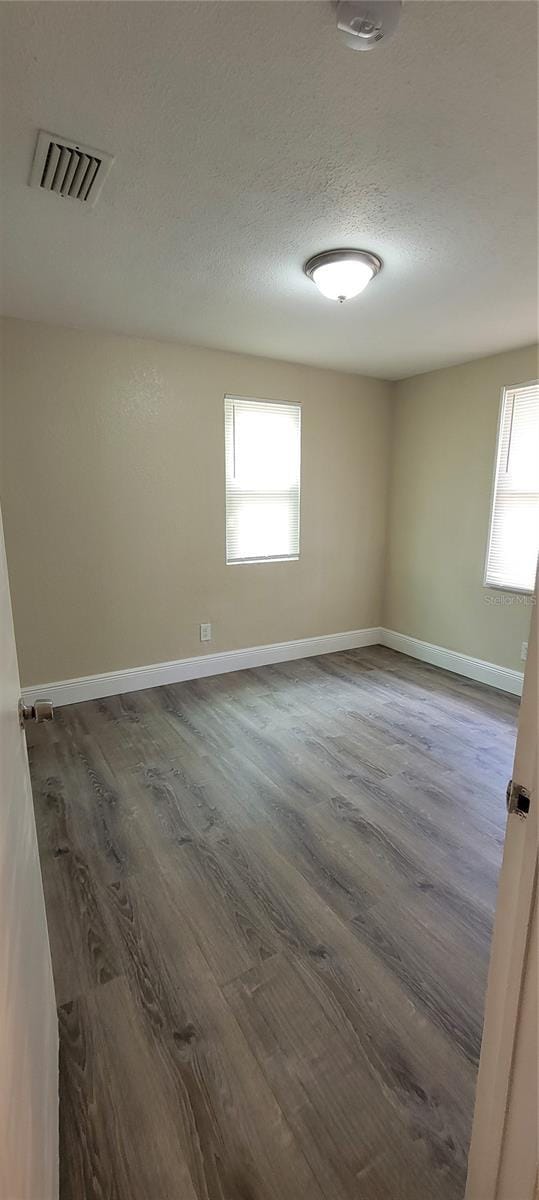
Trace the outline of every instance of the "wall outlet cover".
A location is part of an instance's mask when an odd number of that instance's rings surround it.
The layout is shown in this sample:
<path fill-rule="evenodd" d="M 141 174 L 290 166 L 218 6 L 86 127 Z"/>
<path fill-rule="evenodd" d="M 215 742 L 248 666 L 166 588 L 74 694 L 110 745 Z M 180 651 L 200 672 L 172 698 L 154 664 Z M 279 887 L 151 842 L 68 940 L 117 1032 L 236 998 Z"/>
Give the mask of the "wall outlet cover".
<path fill-rule="evenodd" d="M 522 662 L 527 660 L 528 646 L 528 641 L 522 642 L 521 647 L 521 657 Z"/>
<path fill-rule="evenodd" d="M 212 635 L 212 628 L 211 623 L 200 623 L 200 641 L 202 642 L 211 641 Z"/>

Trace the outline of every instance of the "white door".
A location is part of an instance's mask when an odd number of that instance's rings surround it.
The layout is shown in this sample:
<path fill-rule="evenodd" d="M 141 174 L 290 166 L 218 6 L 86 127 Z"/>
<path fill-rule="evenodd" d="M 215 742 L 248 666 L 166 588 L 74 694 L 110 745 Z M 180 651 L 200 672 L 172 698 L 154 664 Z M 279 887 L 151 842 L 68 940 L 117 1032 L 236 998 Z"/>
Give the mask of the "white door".
<path fill-rule="evenodd" d="M 17 709 L 20 689 L 1 516 L 0 512 L 0 1200 L 55 1200 L 58 1195 L 58 1040 L 56 1008 L 24 730 L 20 728 Z"/>
<path fill-rule="evenodd" d="M 484 1030 L 468 1169 L 466 1200 L 534 1200 L 537 1183 L 538 1142 L 537 1133 L 538 1103 L 537 1012 L 537 790 L 539 722 L 538 699 L 539 666 L 536 605 L 534 605 L 513 772 L 513 783 L 524 787 L 527 794 L 521 803 L 527 814 L 515 812 L 508 816 L 502 869 L 500 878 L 486 1002 Z"/>

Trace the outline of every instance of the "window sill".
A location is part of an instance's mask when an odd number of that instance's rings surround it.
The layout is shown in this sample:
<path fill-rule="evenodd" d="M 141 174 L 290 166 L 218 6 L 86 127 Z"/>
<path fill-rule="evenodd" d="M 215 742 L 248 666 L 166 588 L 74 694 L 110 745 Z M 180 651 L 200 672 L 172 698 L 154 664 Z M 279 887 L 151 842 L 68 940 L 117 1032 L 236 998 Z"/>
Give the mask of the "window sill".
<path fill-rule="evenodd" d="M 248 565 L 267 564 L 287 562 L 299 562 L 299 555 L 294 556 L 287 556 L 267 558 L 256 558 L 232 560 L 226 560 L 226 566 L 237 566 Z"/>
<path fill-rule="evenodd" d="M 491 591 L 500 591 L 516 595 L 520 595 L 534 597 L 534 589 L 529 589 L 508 585 L 488 582 L 484 580 L 483 587 Z"/>

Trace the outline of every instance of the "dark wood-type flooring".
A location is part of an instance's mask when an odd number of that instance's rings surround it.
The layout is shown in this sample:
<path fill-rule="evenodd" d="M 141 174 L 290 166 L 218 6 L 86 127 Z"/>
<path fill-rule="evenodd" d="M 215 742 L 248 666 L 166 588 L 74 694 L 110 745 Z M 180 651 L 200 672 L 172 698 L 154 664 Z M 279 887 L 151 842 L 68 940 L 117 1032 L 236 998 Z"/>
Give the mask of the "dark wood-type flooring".
<path fill-rule="evenodd" d="M 55 724 L 30 731 L 30 755 L 61 1035 L 61 1200 L 462 1200 L 480 1042 L 488 955 L 505 822 L 504 793 L 512 762 L 518 702 L 507 696 L 378 647 L 216 677 L 58 709 Z"/>

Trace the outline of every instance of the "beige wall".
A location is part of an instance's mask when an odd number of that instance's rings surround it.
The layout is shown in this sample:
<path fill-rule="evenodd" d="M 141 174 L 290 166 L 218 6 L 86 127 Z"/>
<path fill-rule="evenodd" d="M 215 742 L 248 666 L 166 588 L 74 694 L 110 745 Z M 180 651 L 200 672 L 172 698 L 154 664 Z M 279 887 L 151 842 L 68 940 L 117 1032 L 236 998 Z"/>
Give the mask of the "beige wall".
<path fill-rule="evenodd" d="M 381 614 L 385 542 L 390 400 L 387 383 L 257 358 L 149 341 L 87 333 L 8 319 L 3 324 L 3 510 L 22 683 L 27 685 L 211 652 L 379 625 Z M 301 558 L 300 562 L 226 567 L 224 557 L 224 478 L 223 399 L 224 392 L 302 402 Z M 213 622 L 214 641 L 201 647 L 198 628 L 201 621 Z"/>
<path fill-rule="evenodd" d="M 537 377 L 537 350 L 531 347 L 391 384 L 351 375 L 193 347 L 82 332 L 15 320 L 2 322 L 3 508 L 22 681 L 28 685 L 212 652 L 379 625 L 520 671 L 520 649 L 529 626 L 529 601 L 482 586 L 501 386 Z M 302 402 L 302 553 L 299 562 L 226 567 L 224 559 L 224 484 L 223 397 L 225 392 Z M 212 621 L 213 642 L 200 645 L 199 623 Z M 386 548 L 386 499 L 390 491 L 389 535 Z"/>
<path fill-rule="evenodd" d="M 391 491 L 384 625 L 399 632 L 517 670 L 523 669 L 520 654 L 522 640 L 527 640 L 530 617 L 530 599 L 483 587 L 483 578 L 501 386 L 527 381 L 538 376 L 537 347 L 531 347 L 408 379 L 396 385 L 392 440 Z"/>

